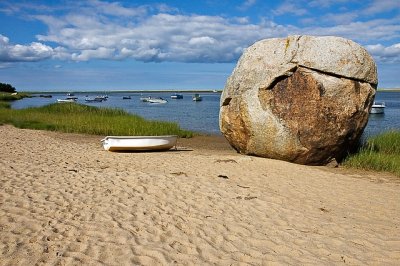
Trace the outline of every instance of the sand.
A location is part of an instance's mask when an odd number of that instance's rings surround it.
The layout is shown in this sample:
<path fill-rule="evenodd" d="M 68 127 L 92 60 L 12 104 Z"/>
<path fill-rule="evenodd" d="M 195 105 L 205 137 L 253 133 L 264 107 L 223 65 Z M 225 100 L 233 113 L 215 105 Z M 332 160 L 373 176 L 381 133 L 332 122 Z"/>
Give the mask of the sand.
<path fill-rule="evenodd" d="M 0 265 L 146 265 L 322 265 L 339 264 L 362 265 L 400 265 L 400 179 L 384 174 L 305 166 L 279 161 L 241 155 L 232 150 L 221 137 L 205 137 L 178 141 L 178 151 L 159 152 L 119 153 L 104 151 L 100 144 L 101 137 L 21 129 L 6 125 L 0 127 Z"/>

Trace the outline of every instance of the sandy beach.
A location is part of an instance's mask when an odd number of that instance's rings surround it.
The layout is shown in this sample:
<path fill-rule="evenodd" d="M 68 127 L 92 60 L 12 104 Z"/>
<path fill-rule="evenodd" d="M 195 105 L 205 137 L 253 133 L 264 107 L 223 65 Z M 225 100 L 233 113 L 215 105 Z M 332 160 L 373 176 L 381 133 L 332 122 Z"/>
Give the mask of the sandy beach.
<path fill-rule="evenodd" d="M 101 136 L 93 136 L 21 129 L 6 125 L 0 127 L 0 265 L 262 265 L 400 265 L 400 178 L 378 173 L 346 170 L 336 168 L 303 166 L 285 162 L 241 155 L 232 150 L 222 137 L 199 137 L 179 140 L 177 151 L 128 153 L 106 152 L 100 145 Z"/>

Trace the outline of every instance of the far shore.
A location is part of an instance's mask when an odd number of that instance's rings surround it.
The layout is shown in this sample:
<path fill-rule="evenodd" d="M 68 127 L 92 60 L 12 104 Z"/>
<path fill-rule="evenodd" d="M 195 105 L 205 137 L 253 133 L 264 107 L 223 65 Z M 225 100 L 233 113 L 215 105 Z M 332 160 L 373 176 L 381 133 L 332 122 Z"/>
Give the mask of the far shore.
<path fill-rule="evenodd" d="M 111 93 L 221 93 L 223 89 L 208 89 L 202 90 L 198 89 L 188 90 L 177 90 L 179 89 L 174 90 L 170 89 L 172 90 L 92 90 L 94 91 L 88 90 L 76 90 L 44 91 L 22 91 L 20 92 L 35 94 L 50 94 L 52 93 L 57 94 L 66 93 L 64 94 L 71 93 L 96 93 L 100 94 Z"/>

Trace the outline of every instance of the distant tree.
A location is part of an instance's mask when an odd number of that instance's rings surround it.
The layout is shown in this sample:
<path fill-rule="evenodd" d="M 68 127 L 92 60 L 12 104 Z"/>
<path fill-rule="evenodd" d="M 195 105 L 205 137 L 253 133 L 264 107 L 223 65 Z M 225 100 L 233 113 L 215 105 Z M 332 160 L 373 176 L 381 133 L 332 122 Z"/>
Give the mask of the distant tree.
<path fill-rule="evenodd" d="M 12 86 L 10 84 L 0 83 L 0 91 L 3 92 L 7 92 L 12 93 L 16 92 L 16 89 Z"/>

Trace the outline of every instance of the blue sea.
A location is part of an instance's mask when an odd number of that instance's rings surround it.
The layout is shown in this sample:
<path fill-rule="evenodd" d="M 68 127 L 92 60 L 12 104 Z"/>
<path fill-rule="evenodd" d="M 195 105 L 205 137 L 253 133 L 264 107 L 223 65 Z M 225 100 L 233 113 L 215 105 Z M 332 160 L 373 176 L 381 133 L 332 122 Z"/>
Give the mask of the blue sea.
<path fill-rule="evenodd" d="M 203 99 L 200 103 L 192 101 L 193 93 L 183 92 L 183 99 L 171 99 L 172 92 L 108 92 L 104 93 L 94 92 L 74 93 L 74 97 L 78 97 L 78 103 L 101 107 L 107 107 L 120 108 L 134 114 L 136 114 L 148 119 L 166 121 L 170 121 L 178 123 L 182 128 L 208 134 L 221 134 L 219 128 L 219 111 L 220 93 L 210 92 L 206 92 L 200 93 Z M 391 129 L 400 130 L 400 92 L 386 92 L 378 91 L 374 100 L 386 103 L 385 114 L 372 114 L 370 115 L 368 124 L 364 132 L 365 137 L 378 134 Z M 55 102 L 66 97 L 66 93 L 50 93 L 53 98 L 32 97 L 16 101 L 12 104 L 12 108 L 19 109 L 29 107 L 41 106 Z M 169 101 L 165 104 L 153 104 L 140 101 L 141 97 L 161 97 Z M 102 94 L 108 94 L 108 100 L 103 102 L 85 103 L 85 96 L 94 97 Z M 131 96 L 131 99 L 123 99 L 123 96 Z"/>

